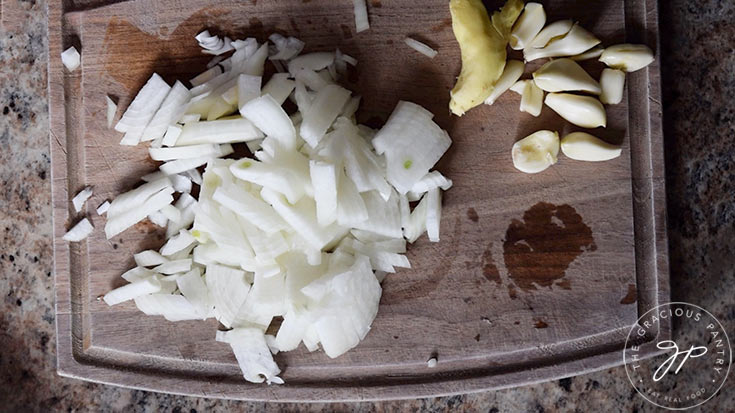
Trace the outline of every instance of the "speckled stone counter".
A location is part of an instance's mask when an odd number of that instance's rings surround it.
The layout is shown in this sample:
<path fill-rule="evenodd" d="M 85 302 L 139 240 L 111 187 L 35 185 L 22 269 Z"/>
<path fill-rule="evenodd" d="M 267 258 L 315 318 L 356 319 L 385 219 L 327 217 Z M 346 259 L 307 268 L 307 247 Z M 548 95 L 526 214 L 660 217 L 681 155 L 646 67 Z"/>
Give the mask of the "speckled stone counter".
<path fill-rule="evenodd" d="M 0 193 L 0 294 L 0 411 L 171 411 L 175 412 L 336 410 L 341 411 L 582 411 L 652 411 L 656 408 L 637 395 L 627 379 L 623 367 L 521 388 L 442 398 L 377 403 L 300 405 L 249 403 L 185 397 L 124 389 L 58 377 L 55 372 L 55 340 L 51 235 L 47 93 L 46 8 L 45 1 L 19 1 L 14 14 L 3 13 L 0 46 L 0 177 L 4 189 Z M 669 228 L 673 299 L 695 303 L 711 311 L 723 323 L 727 332 L 735 332 L 735 155 L 733 144 L 735 127 L 735 2 L 718 0 L 666 0 L 661 2 L 663 74 Z M 723 389 L 699 411 L 731 411 L 735 406 L 735 378 L 731 378 Z M 676 334 L 687 337 L 695 332 L 678 330 Z"/>

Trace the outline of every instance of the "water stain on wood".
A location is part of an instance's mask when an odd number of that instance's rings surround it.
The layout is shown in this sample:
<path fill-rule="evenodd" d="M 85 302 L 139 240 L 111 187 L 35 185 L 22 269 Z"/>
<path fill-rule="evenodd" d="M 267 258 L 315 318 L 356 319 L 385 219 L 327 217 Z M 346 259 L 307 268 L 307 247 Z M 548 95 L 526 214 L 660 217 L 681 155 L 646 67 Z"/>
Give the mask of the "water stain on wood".
<path fill-rule="evenodd" d="M 263 24 L 261 20 L 256 17 L 251 17 L 249 20 L 250 27 L 257 30 L 257 29 L 261 29 L 263 28 Z"/>
<path fill-rule="evenodd" d="M 548 323 L 544 322 L 543 320 L 537 319 L 534 324 L 534 328 L 541 329 L 547 328 L 549 326 Z"/>
<path fill-rule="evenodd" d="M 625 296 L 620 300 L 620 304 L 626 305 L 635 303 L 637 300 L 637 294 L 636 285 L 634 284 L 628 284 L 628 290 Z"/>
<path fill-rule="evenodd" d="M 508 293 L 510 298 L 514 300 L 518 298 L 517 291 L 514 285 L 508 285 Z"/>
<path fill-rule="evenodd" d="M 594 251 L 596 247 L 590 227 L 585 224 L 574 208 L 568 205 L 556 205 L 541 201 L 525 212 L 522 220 L 513 220 L 507 230 L 503 247 L 505 265 L 514 284 L 526 292 L 535 290 L 539 287 L 551 287 L 555 285 L 565 289 L 570 289 L 571 285 L 568 280 L 562 280 L 568 267 L 579 255 L 588 250 Z"/>
<path fill-rule="evenodd" d="M 467 216 L 470 220 L 474 222 L 478 222 L 479 221 L 479 217 L 478 214 L 474 208 L 469 208 L 467 211 Z"/>
<path fill-rule="evenodd" d="M 371 6 L 375 8 L 381 8 L 382 6 L 382 4 L 380 0 L 374 0 L 371 2 Z"/>
<path fill-rule="evenodd" d="M 340 27 L 342 31 L 344 40 L 345 39 L 351 39 L 353 36 L 350 27 L 345 24 L 341 24 Z"/>
<path fill-rule="evenodd" d="M 442 22 L 437 25 L 433 26 L 431 29 L 432 32 L 439 32 L 451 26 L 452 23 L 451 18 L 447 18 L 443 20 L 442 21 Z"/>
<path fill-rule="evenodd" d="M 492 250 L 493 244 L 491 241 L 483 254 L 483 264 L 482 268 L 483 276 L 489 281 L 494 282 L 498 285 L 502 284 L 499 271 L 493 259 Z"/>
<path fill-rule="evenodd" d="M 160 228 L 152 222 L 147 218 L 135 224 L 134 227 L 137 231 L 148 234 L 155 232 Z"/>
<path fill-rule="evenodd" d="M 300 34 L 300 29 L 299 29 L 297 24 L 294 18 L 292 16 L 289 20 L 290 25 L 294 32 L 298 34 L 299 32 Z"/>

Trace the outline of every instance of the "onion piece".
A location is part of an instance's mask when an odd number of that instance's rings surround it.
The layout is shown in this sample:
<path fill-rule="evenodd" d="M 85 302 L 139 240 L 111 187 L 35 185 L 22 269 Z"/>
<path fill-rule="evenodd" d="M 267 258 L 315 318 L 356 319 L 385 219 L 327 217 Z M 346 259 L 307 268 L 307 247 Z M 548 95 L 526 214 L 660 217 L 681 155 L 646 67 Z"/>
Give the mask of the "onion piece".
<path fill-rule="evenodd" d="M 197 310 L 184 296 L 167 294 L 152 294 L 140 296 L 135 298 L 135 304 L 140 311 L 148 315 L 162 315 L 166 320 L 171 321 L 198 320 L 196 319 L 203 319 Z"/>
<path fill-rule="evenodd" d="M 187 106 L 187 103 L 191 97 L 189 91 L 181 82 L 177 81 L 171 89 L 158 110 L 153 117 L 148 125 L 143 131 L 141 141 L 147 141 L 162 138 L 171 124 L 183 116 Z"/>
<path fill-rule="evenodd" d="M 208 143 L 225 143 L 244 142 L 265 137 L 263 133 L 254 126 L 248 119 L 242 118 L 236 119 L 226 119 L 203 122 L 197 122 L 185 124 L 176 142 L 176 146 L 181 146 Z"/>
<path fill-rule="evenodd" d="M 180 159 L 188 159 L 209 156 L 217 156 L 223 152 L 219 145 L 215 144 L 198 144 L 197 145 L 170 147 L 172 148 L 149 148 L 149 154 L 152 159 L 158 161 L 166 161 Z M 228 150 L 227 146 L 232 147 L 229 145 L 221 145 L 226 147 L 223 149 Z"/>
<path fill-rule="evenodd" d="M 107 293 L 103 296 L 103 300 L 110 306 L 114 305 L 146 295 L 158 292 L 161 290 L 161 284 L 157 278 L 154 276 L 142 280 L 133 282 L 122 286 Z"/>
<path fill-rule="evenodd" d="M 172 194 L 173 190 L 170 186 L 165 189 L 155 194 L 133 209 L 118 214 L 113 217 L 111 213 L 112 209 L 115 205 L 114 200 L 108 213 L 108 220 L 105 226 L 105 231 L 107 240 L 139 222 L 149 215 L 159 210 L 165 205 L 170 204 L 173 200 Z"/>
<path fill-rule="evenodd" d="M 369 29 L 369 25 L 367 9 L 366 0 L 353 0 L 356 31 L 358 33 Z"/>
<path fill-rule="evenodd" d="M 106 213 L 108 210 L 110 206 L 110 205 L 109 201 L 106 200 L 96 208 L 96 211 L 98 215 L 102 215 Z"/>
<path fill-rule="evenodd" d="M 61 54 L 61 58 L 62 62 L 67 69 L 71 72 L 80 66 L 81 62 L 81 57 L 79 53 L 75 47 L 71 46 L 63 52 Z"/>
<path fill-rule="evenodd" d="M 406 37 L 404 40 L 405 44 L 416 51 L 432 59 L 439 53 L 429 46 L 423 43 L 409 37 Z"/>
<path fill-rule="evenodd" d="M 62 239 L 66 241 L 73 242 L 77 242 L 81 241 L 89 236 L 93 231 L 93 227 L 87 218 L 83 218 L 63 235 Z"/>
<path fill-rule="evenodd" d="M 231 347 L 246 380 L 256 383 L 261 383 L 265 381 L 269 384 L 273 383 L 282 385 L 283 381 L 278 375 L 281 371 L 273 360 L 271 353 L 265 339 L 265 335 L 260 329 L 254 328 L 238 328 L 227 332 L 223 331 L 217 331 L 216 341 L 228 343 Z"/>
<path fill-rule="evenodd" d="M 87 200 L 91 197 L 93 192 L 91 187 L 87 186 L 78 193 L 73 197 L 72 202 L 75 212 L 79 213 L 82 209 Z"/>
<path fill-rule="evenodd" d="M 306 113 L 304 113 L 304 118 L 300 128 L 300 133 L 303 139 L 313 148 L 317 145 L 349 99 L 351 94 L 349 90 L 336 85 L 328 85 L 321 90 L 317 95 Z"/>
<path fill-rule="evenodd" d="M 305 43 L 298 39 L 293 37 L 289 37 L 287 38 L 279 34 L 275 33 L 269 36 L 269 39 L 275 46 L 277 53 L 269 57 L 270 60 L 288 60 L 298 55 L 303 50 Z"/>
<path fill-rule="evenodd" d="M 156 266 L 164 263 L 169 261 L 169 259 L 163 256 L 159 252 L 152 250 L 146 250 L 133 255 L 136 264 L 140 267 L 147 267 Z"/>
<path fill-rule="evenodd" d="M 282 104 L 295 88 L 295 81 L 289 79 L 289 73 L 275 73 L 262 89 L 260 95 L 270 94 L 279 104 Z"/>
<path fill-rule="evenodd" d="M 119 132 L 125 132 L 125 135 L 120 143 L 122 145 L 135 145 L 139 142 L 146 127 L 169 92 L 171 88 L 158 74 L 154 73 L 136 96 L 125 112 L 122 117 L 115 126 L 115 130 Z"/>

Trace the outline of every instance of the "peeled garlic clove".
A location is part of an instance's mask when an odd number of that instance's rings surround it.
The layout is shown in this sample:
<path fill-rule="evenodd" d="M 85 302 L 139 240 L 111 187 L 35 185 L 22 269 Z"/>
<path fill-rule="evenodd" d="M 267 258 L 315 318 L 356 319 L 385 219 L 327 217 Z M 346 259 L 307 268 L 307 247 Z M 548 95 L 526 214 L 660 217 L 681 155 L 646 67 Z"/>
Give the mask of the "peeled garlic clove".
<path fill-rule="evenodd" d="M 600 81 L 602 92 L 600 96 L 600 101 L 604 104 L 618 104 L 622 101 L 625 82 L 625 73 L 621 70 L 605 68 L 601 75 Z"/>
<path fill-rule="evenodd" d="M 514 144 L 511 152 L 513 163 L 515 168 L 525 173 L 538 173 L 543 171 L 557 162 L 557 158 L 560 146 L 558 133 L 547 130 L 541 130 L 530 135 L 522 139 Z"/>
<path fill-rule="evenodd" d="M 528 113 L 535 117 L 539 116 L 543 107 L 544 94 L 543 90 L 539 88 L 533 80 L 528 80 L 525 84 L 522 95 L 520 107 L 520 111 Z"/>
<path fill-rule="evenodd" d="M 588 51 L 571 57 L 572 60 L 577 61 L 583 61 L 598 58 L 601 56 L 605 49 L 599 45 Z"/>
<path fill-rule="evenodd" d="M 523 62 L 516 60 L 508 60 L 501 76 L 496 83 L 492 92 L 489 97 L 485 100 L 485 104 L 491 105 L 520 78 L 525 68 L 525 64 Z"/>
<path fill-rule="evenodd" d="M 644 45 L 626 44 L 620 44 L 606 48 L 598 60 L 604 63 L 611 68 L 618 69 L 628 72 L 634 72 L 647 66 L 655 60 L 653 52 L 650 48 Z"/>
<path fill-rule="evenodd" d="M 533 40 L 543 28 L 546 21 L 546 14 L 542 5 L 538 3 L 527 3 L 523 13 L 514 26 L 509 39 L 510 46 L 515 50 L 521 50 Z"/>
<path fill-rule="evenodd" d="M 611 160 L 620 156 L 622 151 L 621 147 L 610 144 L 590 134 L 582 132 L 576 132 L 565 136 L 561 141 L 561 151 L 568 157 L 575 160 L 595 162 Z"/>
<path fill-rule="evenodd" d="M 534 48 L 528 48 L 524 49 L 524 57 L 527 62 L 542 58 L 565 56 L 573 56 L 582 53 L 599 44 L 601 42 L 594 35 L 577 24 L 575 24 L 569 32 L 564 37 L 552 41 L 543 48 L 538 49 Z"/>
<path fill-rule="evenodd" d="M 582 91 L 600 95 L 601 88 L 598 82 L 594 79 L 578 64 L 572 60 L 567 58 L 561 58 L 549 62 L 543 65 L 540 69 L 533 73 L 534 80 L 537 86 L 548 92 L 577 91 Z"/>
<path fill-rule="evenodd" d="M 581 127 L 587 128 L 606 127 L 606 113 L 604 108 L 598 99 L 592 97 L 563 93 L 549 93 L 545 100 L 546 105 L 548 106 L 563 118 L 571 123 Z"/>
<path fill-rule="evenodd" d="M 552 41 L 565 35 L 570 31 L 573 25 L 573 20 L 561 20 L 550 24 L 541 30 L 526 48 L 542 48 Z"/>
<path fill-rule="evenodd" d="M 509 88 L 509 90 L 516 93 L 520 95 L 522 95 L 524 90 L 525 90 L 526 84 L 531 80 L 519 80 Z"/>

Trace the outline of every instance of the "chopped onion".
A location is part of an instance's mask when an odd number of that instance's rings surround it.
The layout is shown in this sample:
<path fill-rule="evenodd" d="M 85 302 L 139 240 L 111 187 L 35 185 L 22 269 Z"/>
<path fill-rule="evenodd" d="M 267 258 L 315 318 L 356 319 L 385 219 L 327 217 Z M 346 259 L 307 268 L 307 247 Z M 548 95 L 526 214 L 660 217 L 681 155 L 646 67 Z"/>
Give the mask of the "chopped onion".
<path fill-rule="evenodd" d="M 146 250 L 139 253 L 133 255 L 136 263 L 139 267 L 147 267 L 156 266 L 164 263 L 170 260 L 162 256 L 159 252 L 151 250 Z"/>
<path fill-rule="evenodd" d="M 369 25 L 367 9 L 366 0 L 353 0 L 356 32 L 359 33 L 365 30 L 369 29 Z"/>
<path fill-rule="evenodd" d="M 287 38 L 279 34 L 275 33 L 268 37 L 269 39 L 275 46 L 277 53 L 269 57 L 270 60 L 288 60 L 298 55 L 303 49 L 305 44 L 300 40 L 293 37 L 289 37 Z"/>
<path fill-rule="evenodd" d="M 170 190 L 163 190 L 157 193 L 146 200 L 140 205 L 134 209 L 123 212 L 112 217 L 111 211 L 115 205 L 114 200 L 108 212 L 108 220 L 105 226 L 105 231 L 107 240 L 139 222 L 151 214 L 159 210 L 164 206 L 171 203 L 173 200 L 172 194 L 174 188 L 168 187 Z"/>
<path fill-rule="evenodd" d="M 93 227 L 87 218 L 83 218 L 83 219 L 73 226 L 70 230 L 66 232 L 62 238 L 66 241 L 73 242 L 78 242 L 88 237 L 93 231 Z"/>
<path fill-rule="evenodd" d="M 437 55 L 437 51 L 433 49 L 427 45 L 412 38 L 406 37 L 404 40 L 405 44 L 420 53 L 432 59 Z"/>
<path fill-rule="evenodd" d="M 122 145 L 136 145 L 140 140 L 146 127 L 169 92 L 171 88 L 158 74 L 154 73 L 136 96 L 125 112 L 122 117 L 115 126 L 115 130 L 119 132 L 125 132 L 125 135 L 120 143 Z"/>
<path fill-rule="evenodd" d="M 176 142 L 176 146 L 180 146 L 209 143 L 227 143 L 244 142 L 265 137 L 263 133 L 256 128 L 249 119 L 241 118 L 236 119 L 225 119 L 203 122 L 195 122 L 185 124 Z"/>
<path fill-rule="evenodd" d="M 83 207 L 87 200 L 91 197 L 93 192 L 91 187 L 87 186 L 76 195 L 73 197 L 72 202 L 74 208 L 77 213 L 81 211 Z"/>
<path fill-rule="evenodd" d="M 240 108 L 240 114 L 252 122 L 259 129 L 269 137 L 277 139 L 285 148 L 292 149 L 296 147 L 296 133 L 293 125 L 290 119 L 279 103 L 274 100 L 270 95 L 264 95 L 250 101 Z"/>
<path fill-rule="evenodd" d="M 106 213 L 108 210 L 110 206 L 110 205 L 109 201 L 106 200 L 96 208 L 96 211 L 98 215 L 102 215 Z"/>
<path fill-rule="evenodd" d="M 64 65 L 70 72 L 73 71 L 80 66 L 81 62 L 81 57 L 77 50 L 73 45 L 61 53 L 61 60 Z"/>
<path fill-rule="evenodd" d="M 122 302 L 134 299 L 138 297 L 158 292 L 161 290 L 161 285 L 158 279 L 154 276 L 127 284 L 109 292 L 103 296 L 104 301 L 110 306 L 118 304 Z"/>
<path fill-rule="evenodd" d="M 313 148 L 317 145 L 328 129 L 340 113 L 350 97 L 350 91 L 336 85 L 328 85 L 321 90 L 317 95 L 308 110 L 304 115 L 304 119 L 300 128 L 300 132 L 303 139 Z"/>
<path fill-rule="evenodd" d="M 294 81 L 289 78 L 289 73 L 275 73 L 265 85 L 259 95 L 271 95 L 276 102 L 280 105 L 284 102 L 294 89 L 295 85 Z"/>
<path fill-rule="evenodd" d="M 153 117 L 148 125 L 143 132 L 141 141 L 147 141 L 162 138 L 171 124 L 183 116 L 187 106 L 187 104 L 191 97 L 189 91 L 181 82 L 177 81 L 161 104 L 161 106 Z"/>

